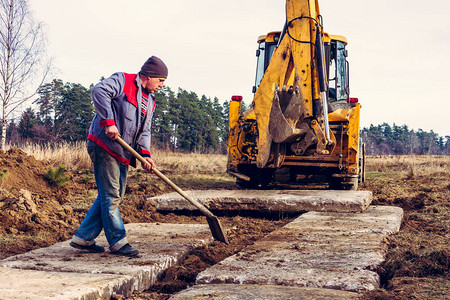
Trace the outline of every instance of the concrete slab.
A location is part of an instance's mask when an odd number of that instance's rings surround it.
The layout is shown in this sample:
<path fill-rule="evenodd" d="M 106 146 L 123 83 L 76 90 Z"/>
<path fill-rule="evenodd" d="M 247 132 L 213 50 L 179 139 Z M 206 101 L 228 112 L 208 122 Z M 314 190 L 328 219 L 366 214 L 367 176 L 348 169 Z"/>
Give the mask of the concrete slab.
<path fill-rule="evenodd" d="M 197 277 L 197 284 L 220 284 L 225 283 L 238 284 L 276 285 L 336 289 L 362 293 L 379 287 L 379 275 L 372 270 L 383 261 L 386 251 L 385 239 L 387 235 L 398 232 L 403 214 L 403 209 L 395 207 L 371 206 L 362 214 L 345 213 L 311 212 L 304 214 L 281 229 L 277 230 L 235 255 L 227 258 L 218 264 L 200 273 Z"/>
<path fill-rule="evenodd" d="M 325 300 L 340 299 L 360 299 L 360 294 L 352 292 L 329 289 L 298 287 L 266 285 L 251 285 L 247 284 L 243 285 L 233 284 L 206 284 L 204 285 L 197 285 L 176 294 L 168 299 L 177 300 L 201 299 L 234 300 L 254 300 L 258 299 L 273 300 L 312 300 L 321 299 Z"/>
<path fill-rule="evenodd" d="M 0 267 L 0 299 L 87 299 L 106 299 L 110 298 L 112 294 L 120 291 L 119 286 L 123 289 L 127 288 L 127 282 L 131 284 L 133 280 L 132 276 L 116 275 L 110 274 L 51 272 L 5 268 Z"/>
<path fill-rule="evenodd" d="M 122 294 L 128 296 L 135 291 L 141 291 L 151 286 L 165 269 L 180 262 L 188 252 L 195 248 L 213 241 L 208 225 L 192 224 L 126 224 L 128 239 L 133 246 L 140 250 L 139 256 L 134 258 L 121 257 L 106 253 L 89 253 L 70 247 L 68 241 L 45 248 L 38 249 L 0 261 L 1 270 L 0 275 L 0 299 L 7 299 L 5 295 L 23 295 L 25 299 L 42 299 L 41 295 L 46 295 L 53 299 L 89 299 L 108 298 L 115 293 Z M 103 235 L 97 239 L 98 244 L 108 245 Z M 18 278 L 28 278 L 22 284 Z M 11 297 L 16 299 L 21 297 Z"/>
<path fill-rule="evenodd" d="M 372 200 L 372 193 L 369 191 L 351 191 L 329 190 L 211 190 L 195 191 L 191 190 L 185 192 L 211 210 L 237 210 L 294 212 L 317 211 L 344 212 L 362 212 L 369 206 Z M 148 199 L 155 202 L 157 210 L 164 211 L 189 210 L 196 210 L 195 206 L 191 204 L 177 193 L 170 193 Z"/>

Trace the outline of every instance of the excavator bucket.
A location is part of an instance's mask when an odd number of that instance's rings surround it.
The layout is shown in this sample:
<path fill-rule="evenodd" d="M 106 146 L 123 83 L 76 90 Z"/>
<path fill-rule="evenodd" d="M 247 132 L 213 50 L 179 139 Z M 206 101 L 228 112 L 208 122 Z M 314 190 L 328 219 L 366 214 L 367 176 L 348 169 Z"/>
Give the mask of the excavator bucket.
<path fill-rule="evenodd" d="M 279 143 L 290 142 L 295 140 L 306 133 L 309 129 L 309 127 L 306 123 L 302 122 L 303 118 L 303 112 L 304 110 L 302 106 L 301 95 L 298 88 L 294 89 L 291 85 L 288 89 L 284 85 L 281 90 L 276 88 L 270 113 L 269 126 L 269 132 L 274 142 Z"/>

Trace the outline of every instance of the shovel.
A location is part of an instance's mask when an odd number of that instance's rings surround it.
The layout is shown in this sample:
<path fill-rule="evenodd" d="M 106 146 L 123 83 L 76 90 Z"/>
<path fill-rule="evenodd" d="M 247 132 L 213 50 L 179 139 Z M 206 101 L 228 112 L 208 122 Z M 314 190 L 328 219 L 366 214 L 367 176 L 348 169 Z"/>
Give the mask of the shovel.
<path fill-rule="evenodd" d="M 157 169 L 153 167 L 152 171 L 161 179 L 174 189 L 178 193 L 182 196 L 201 211 L 206 217 L 212 234 L 215 239 L 224 243 L 229 244 L 228 240 L 218 218 L 212 214 L 209 210 L 198 202 L 193 199 L 188 195 L 180 188 L 176 185 L 168 178 Z M 119 144 L 131 153 L 132 153 L 134 157 L 144 164 L 148 164 L 148 162 L 130 146 L 124 141 L 119 137 L 116 140 Z"/>

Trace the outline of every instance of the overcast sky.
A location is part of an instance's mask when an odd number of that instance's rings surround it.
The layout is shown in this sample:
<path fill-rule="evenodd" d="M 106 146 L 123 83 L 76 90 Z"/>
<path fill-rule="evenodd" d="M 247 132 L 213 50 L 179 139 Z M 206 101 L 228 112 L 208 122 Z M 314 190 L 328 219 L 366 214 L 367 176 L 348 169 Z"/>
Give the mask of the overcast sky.
<path fill-rule="evenodd" d="M 251 103 L 252 97 L 251 89 L 254 83 L 256 60 L 255 54 L 257 37 L 270 31 L 281 30 L 285 20 L 285 1 L 277 0 L 166 0 L 162 1 L 142 0 L 34 0 L 31 7 L 36 19 L 45 23 L 48 41 L 48 52 L 59 72 L 54 76 L 66 82 L 81 83 L 87 87 L 92 83 L 96 84 L 101 76 L 108 76 L 117 71 L 138 72 L 144 61 L 151 55 L 156 55 L 165 61 L 169 68 L 169 76 L 166 83 L 173 91 L 179 87 L 211 98 L 218 97 L 220 101 L 228 101 L 232 95 L 242 95 L 247 104 Z M 350 0 L 319 0 L 320 9 L 323 16 L 325 31 L 347 37 L 349 43 L 350 79 L 351 96 L 359 98 L 362 105 L 361 126 L 377 125 L 386 122 L 390 124 L 407 125 L 413 129 L 433 130 L 441 136 L 450 135 L 448 123 L 449 114 L 449 82 L 448 78 L 450 46 L 450 0 L 419 1 L 415 0 L 382 0 L 372 1 Z"/>

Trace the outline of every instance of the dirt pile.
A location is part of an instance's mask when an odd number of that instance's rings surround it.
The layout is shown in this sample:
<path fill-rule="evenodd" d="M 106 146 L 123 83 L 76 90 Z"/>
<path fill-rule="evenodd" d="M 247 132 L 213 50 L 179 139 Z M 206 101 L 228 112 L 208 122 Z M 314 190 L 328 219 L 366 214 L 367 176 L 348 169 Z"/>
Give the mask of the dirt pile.
<path fill-rule="evenodd" d="M 63 188 L 52 188 L 45 179 L 44 174 L 51 165 L 45 162 L 36 160 L 19 149 L 12 149 L 5 152 L 0 151 L 0 166 L 2 175 L 0 193 L 0 237 L 8 242 L 8 247 L 3 247 L 0 251 L 0 258 L 37 248 L 67 239 L 79 223 L 70 206 L 61 204 L 61 200 L 67 196 L 67 190 Z"/>
<path fill-rule="evenodd" d="M 18 189 L 16 190 L 24 189 L 42 195 L 46 195 L 53 194 L 52 190 L 44 179 L 44 175 L 46 170 L 51 167 L 49 163 L 41 161 L 37 161 L 34 157 L 27 154 L 19 149 L 13 148 L 5 152 L 0 150 L 0 166 L 2 174 L 1 187 L 7 189 Z"/>
<path fill-rule="evenodd" d="M 62 205 L 54 199 L 42 199 L 38 194 L 33 194 L 27 190 L 22 189 L 18 191 L 14 189 L 11 193 L 5 190 L 0 190 L 0 219 L 1 223 L 0 232 L 3 233 L 20 234 L 24 233 L 31 234 L 37 234 L 44 230 L 51 231 L 64 231 L 68 229 L 73 222 L 72 218 L 73 212 L 72 208 L 66 205 Z"/>

